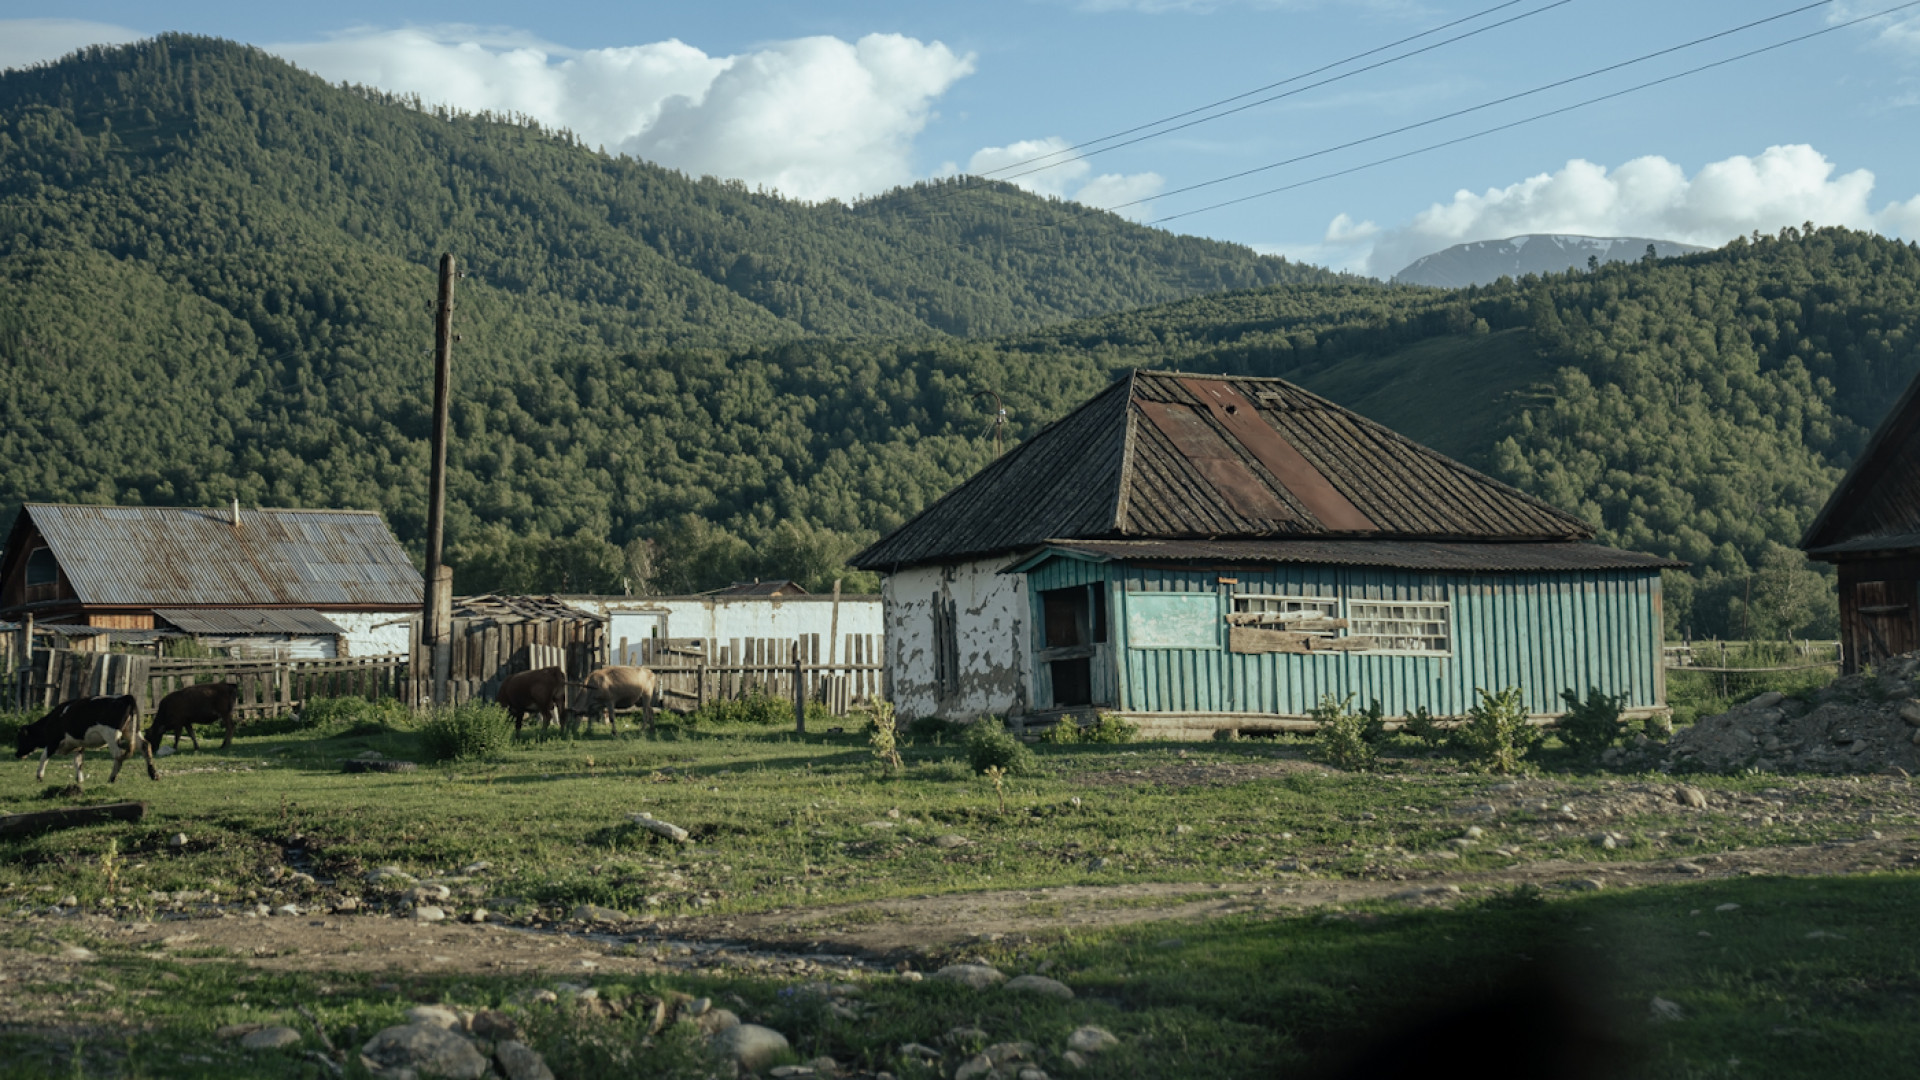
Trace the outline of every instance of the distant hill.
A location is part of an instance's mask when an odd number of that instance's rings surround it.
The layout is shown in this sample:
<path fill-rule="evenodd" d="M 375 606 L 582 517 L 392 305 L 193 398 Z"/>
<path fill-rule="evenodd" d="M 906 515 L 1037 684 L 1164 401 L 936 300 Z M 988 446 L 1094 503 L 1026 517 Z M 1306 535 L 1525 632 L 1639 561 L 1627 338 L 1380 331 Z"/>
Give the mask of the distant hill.
<path fill-rule="evenodd" d="M 1554 234 L 1530 234 L 1505 239 L 1466 243 L 1420 258 L 1394 276 L 1394 283 L 1450 288 L 1492 284 L 1503 276 L 1518 278 L 1526 274 L 1547 274 L 1588 267 L 1591 257 L 1604 263 L 1641 259 L 1651 244 L 1658 257 L 1665 258 L 1700 252 L 1709 249 L 1675 242 L 1633 237 L 1602 238 Z"/>

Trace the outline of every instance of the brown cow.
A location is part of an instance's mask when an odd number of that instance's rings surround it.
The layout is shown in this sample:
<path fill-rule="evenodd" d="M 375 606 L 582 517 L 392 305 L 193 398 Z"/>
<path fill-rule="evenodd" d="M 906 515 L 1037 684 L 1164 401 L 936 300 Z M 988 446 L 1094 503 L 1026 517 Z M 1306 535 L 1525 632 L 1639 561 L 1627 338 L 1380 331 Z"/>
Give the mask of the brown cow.
<path fill-rule="evenodd" d="M 189 738 L 197 752 L 200 748 L 194 729 L 195 724 L 219 722 L 224 726 L 225 737 L 221 749 L 230 749 L 234 737 L 236 724 L 234 710 L 239 694 L 238 683 L 222 682 L 183 687 L 166 695 L 159 703 L 147 736 L 147 742 L 157 746 L 168 733 L 172 734 L 176 751 L 183 731 Z"/>
<path fill-rule="evenodd" d="M 659 688 L 656 674 L 647 667 L 613 665 L 600 668 L 591 673 L 579 687 L 569 711 L 584 718 L 584 733 L 589 733 L 593 719 L 604 712 L 612 735 L 618 736 L 615 710 L 641 706 L 647 731 L 653 729 Z"/>
<path fill-rule="evenodd" d="M 520 733 L 526 713 L 534 711 L 539 714 L 543 731 L 552 722 L 559 721 L 566 707 L 567 681 L 562 667 L 555 666 L 512 674 L 503 682 L 495 700 L 514 716 L 516 734 Z"/>

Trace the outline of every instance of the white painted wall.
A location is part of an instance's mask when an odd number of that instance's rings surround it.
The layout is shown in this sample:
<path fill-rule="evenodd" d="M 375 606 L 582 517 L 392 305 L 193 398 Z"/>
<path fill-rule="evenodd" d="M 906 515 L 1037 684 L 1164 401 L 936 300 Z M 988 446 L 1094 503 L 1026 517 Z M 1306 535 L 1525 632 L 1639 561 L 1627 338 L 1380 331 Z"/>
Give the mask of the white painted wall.
<path fill-rule="evenodd" d="M 832 596 L 752 597 L 728 598 L 678 597 L 621 599 L 569 597 L 565 602 L 581 610 L 609 618 L 608 647 L 615 650 L 623 637 L 633 646 L 656 633 L 662 637 L 716 639 L 723 643 L 734 638 L 767 638 L 790 639 L 801 635 L 820 634 L 823 657 L 834 625 Z M 885 631 L 882 601 L 873 597 L 842 597 L 837 623 L 842 645 L 834 654 L 843 663 L 845 635 L 882 635 Z"/>
<path fill-rule="evenodd" d="M 345 612 L 321 611 L 325 616 L 345 631 L 339 640 L 338 655 L 346 657 L 369 657 L 408 653 L 411 647 L 412 625 L 420 616 L 403 612 Z"/>
<path fill-rule="evenodd" d="M 998 573 L 1009 561 L 1004 558 L 911 569 L 887 576 L 882 583 L 892 699 L 901 718 L 936 716 L 951 720 L 969 720 L 988 714 L 1003 716 L 1026 712 L 1032 705 L 1032 678 L 1025 644 L 1030 616 L 1024 576 Z M 934 604 L 936 600 L 954 600 L 958 623 L 959 680 L 957 692 L 945 693 L 935 680 L 934 639 Z"/>

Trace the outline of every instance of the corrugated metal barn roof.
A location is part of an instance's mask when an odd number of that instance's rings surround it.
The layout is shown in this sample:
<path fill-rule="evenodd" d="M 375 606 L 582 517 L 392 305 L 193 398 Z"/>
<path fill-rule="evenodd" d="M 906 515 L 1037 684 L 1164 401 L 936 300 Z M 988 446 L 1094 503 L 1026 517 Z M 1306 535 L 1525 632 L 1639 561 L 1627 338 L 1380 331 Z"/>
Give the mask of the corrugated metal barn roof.
<path fill-rule="evenodd" d="M 319 613 L 310 609 L 156 609 L 154 614 L 180 630 L 192 634 L 244 635 L 249 634 L 281 634 L 335 636 L 345 633 L 342 628 Z"/>
<path fill-rule="evenodd" d="M 1594 534 L 1585 522 L 1283 380 L 1137 371 L 1008 453 L 852 561 L 862 569 L 885 569 L 1014 551 L 1056 538 L 1222 538 L 1330 537 L 1516 541 L 1580 541 Z"/>
<path fill-rule="evenodd" d="M 1049 543 L 1041 552 L 1024 558 L 1009 570 L 1035 565 L 1049 553 L 1063 553 L 1102 561 L 1234 563 L 1289 563 L 1362 566 L 1443 572 L 1485 573 L 1680 568 L 1686 563 L 1587 543 L 1443 543 L 1412 541 L 1306 539 L 1302 540 L 1060 540 Z"/>
<path fill-rule="evenodd" d="M 29 504 L 22 511 L 48 544 L 82 604 L 146 607 L 227 606 L 331 606 L 414 607 L 422 602 L 423 580 L 377 512 L 344 510 L 241 510 L 237 528 L 228 509 Z"/>
<path fill-rule="evenodd" d="M 1920 532 L 1920 376 L 1916 376 L 1868 441 L 1866 447 L 1807 530 L 1800 547 L 1816 556 L 1903 550 L 1915 547 L 1913 535 Z"/>

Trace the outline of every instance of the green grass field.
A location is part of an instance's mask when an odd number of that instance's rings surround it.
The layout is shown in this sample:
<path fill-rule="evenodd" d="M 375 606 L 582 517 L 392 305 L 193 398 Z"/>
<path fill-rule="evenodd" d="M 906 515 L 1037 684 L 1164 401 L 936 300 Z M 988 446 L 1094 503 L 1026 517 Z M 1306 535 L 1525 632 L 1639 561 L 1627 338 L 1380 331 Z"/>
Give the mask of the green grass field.
<path fill-rule="evenodd" d="M 257 901 L 322 906 L 357 895 L 377 909 L 395 899 L 364 879 L 368 870 L 392 864 L 424 879 L 490 863 L 451 910 L 518 899 L 526 922 L 554 921 L 584 902 L 663 919 L 839 905 L 846 925 L 884 921 L 889 898 L 1059 886 L 1418 879 L 1559 859 L 1578 865 L 1712 858 L 1753 848 L 1850 843 L 1868 829 L 1906 831 L 1918 821 L 1909 784 L 1896 778 L 1691 777 L 1713 804 L 1690 812 L 1667 797 L 1676 780 L 1573 770 L 1550 748 L 1531 777 L 1493 778 L 1401 746 L 1375 773 L 1343 774 L 1314 765 L 1301 741 L 1036 747 L 1044 771 L 992 788 L 952 745 L 912 745 L 903 774 L 885 775 L 857 735 L 795 735 L 736 726 L 644 737 L 530 740 L 489 761 L 423 767 L 415 773 L 347 775 L 341 763 L 366 752 L 417 759 L 421 735 L 404 729 L 255 734 L 220 752 L 165 757 L 161 783 L 132 772 L 110 789 L 96 763 L 84 797 L 66 791 L 72 767 L 54 762 L 43 785 L 24 761 L 0 776 L 0 812 L 139 797 L 152 807 L 144 822 L 0 841 L 0 944 L 29 956 L 86 937 L 87 922 L 46 913 L 69 894 L 85 908 L 124 921 Z M 1054 1056 L 1075 1024 L 1100 1023 L 1123 1039 L 1094 1075 L 1255 1077 L 1327 1068 L 1450 1007 L 1545 985 L 1571 986 L 1631 1076 L 1896 1076 L 1920 1049 L 1916 884 L 1897 859 L 1859 863 L 1847 877 L 1722 879 L 1586 893 L 1476 888 L 1438 911 L 1382 901 L 1173 924 L 1155 922 L 974 942 L 929 956 L 982 955 L 1012 974 L 1043 969 L 1080 991 L 1070 1004 L 995 996 L 885 977 L 864 984 L 860 1020 L 837 1017 L 774 975 L 672 973 L 593 980 L 608 997 L 675 989 L 733 1000 L 742 1015 L 786 1031 L 800 1052 L 915 1076 L 894 1049 L 968 1023 L 997 1041 L 1027 1039 Z M 14 1010 L 0 1032 L 0 1076 L 305 1076 L 316 1068 L 291 1056 L 259 1059 L 208 1038 L 214 1026 L 308 1004 L 331 1029 L 375 1030 L 416 1001 L 500 1004 L 536 977 L 267 973 L 215 954 L 196 961 L 89 940 L 102 953 L 76 984 L 8 984 Z M 682 1033 L 642 1044 L 629 1019 L 543 1005 L 524 1019 L 561 1076 L 704 1075 L 711 1068 Z M 663 843 L 627 820 L 640 810 L 693 831 L 690 847 Z M 1648 1020 L 1654 995 L 1679 1004 L 1681 1020 Z M 1515 1035 L 1489 1030 L 1481 1053 L 1499 1053 Z M 1485 840 L 1454 845 L 1472 825 Z M 1058 904 L 1035 896 L 1036 918 Z"/>

